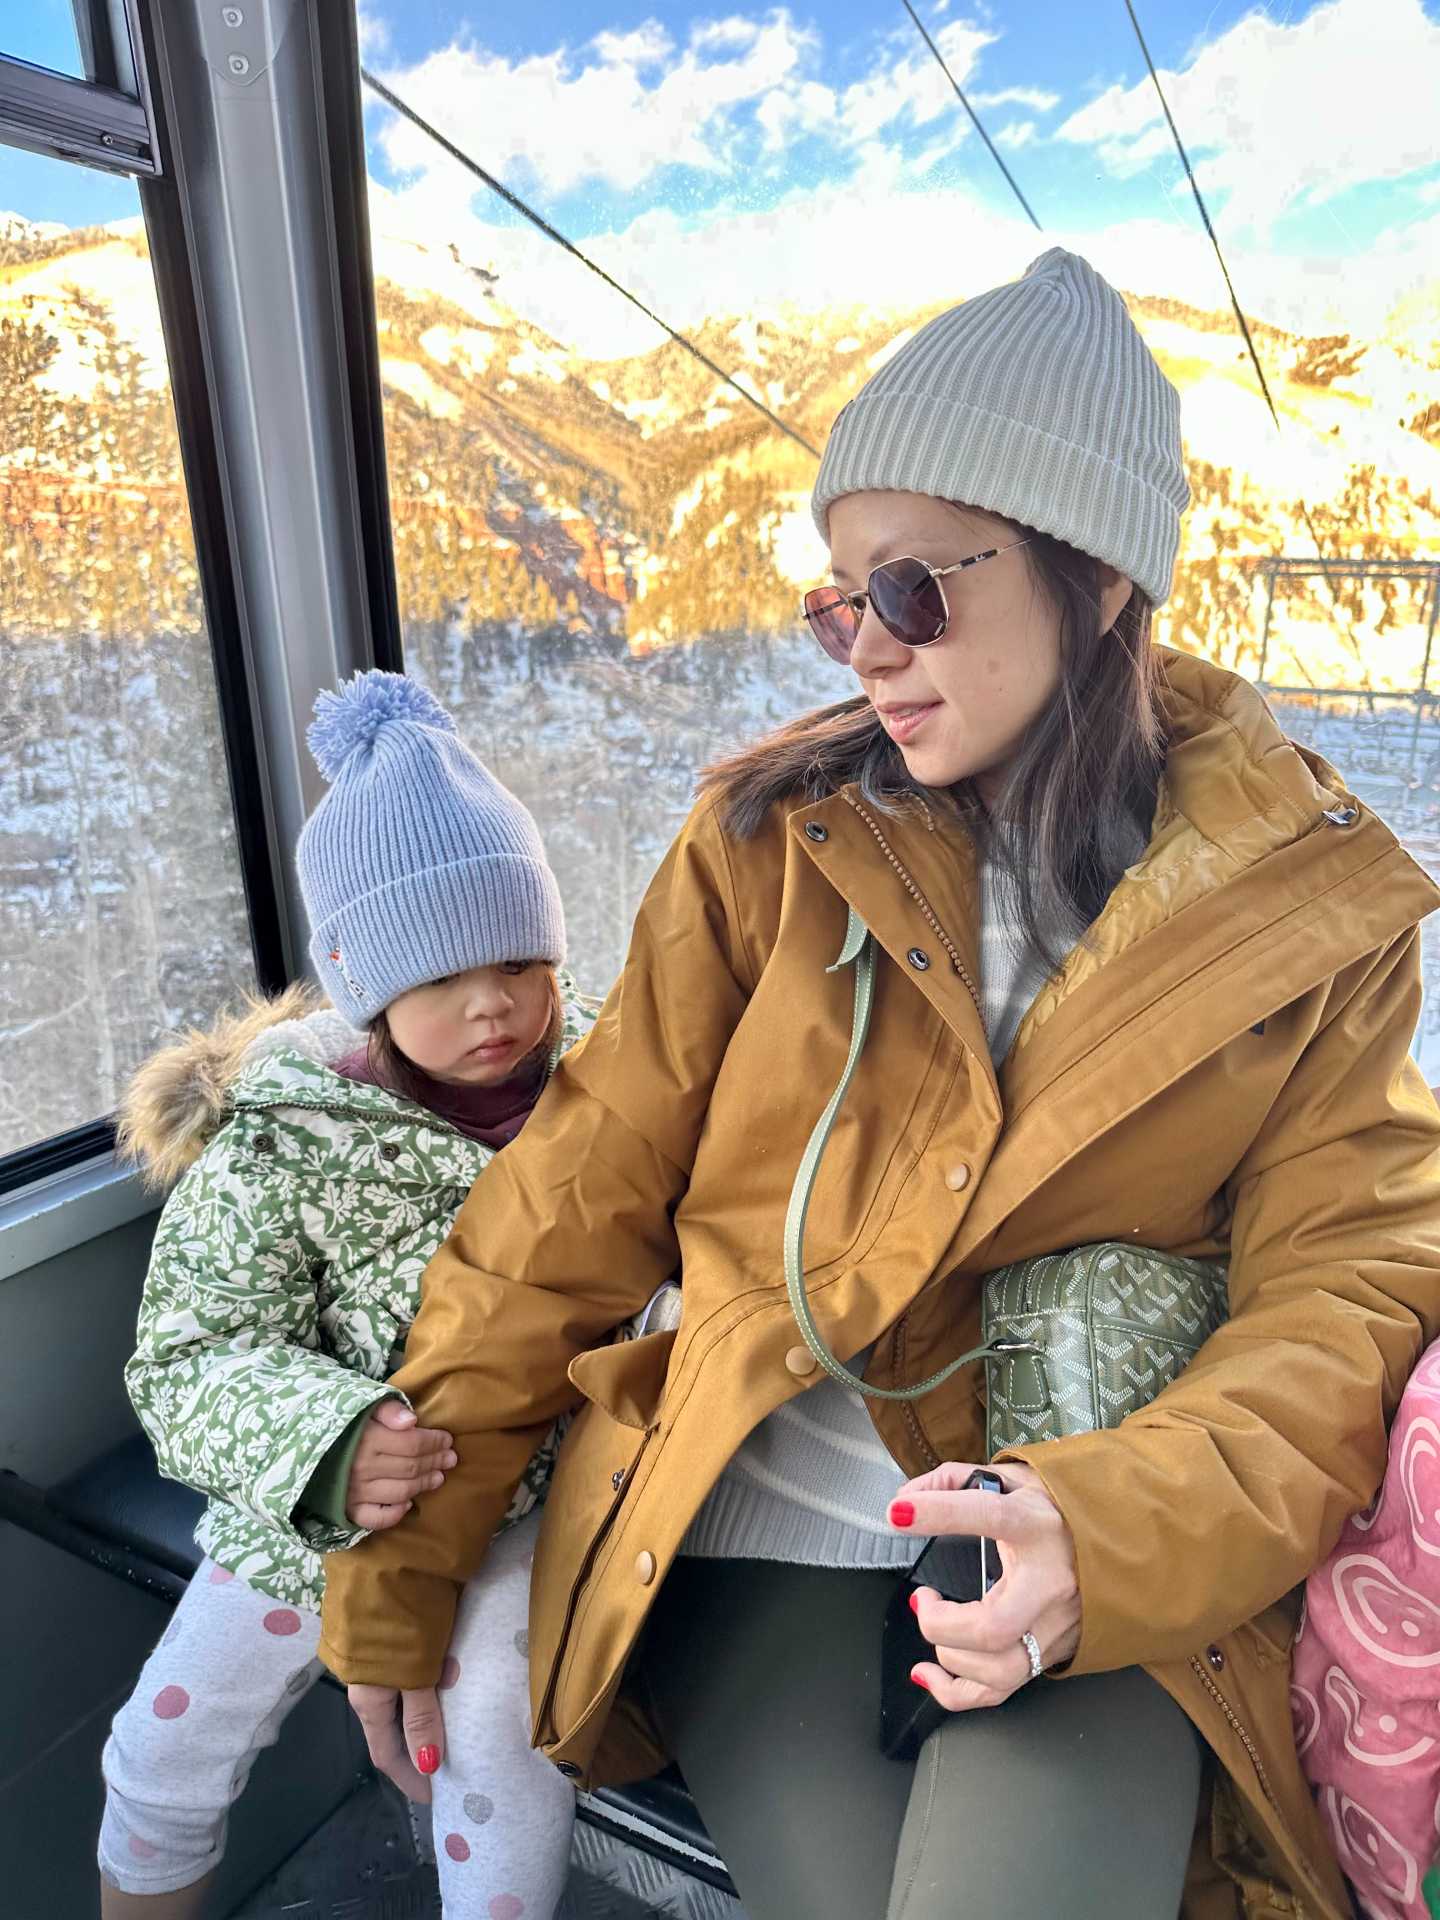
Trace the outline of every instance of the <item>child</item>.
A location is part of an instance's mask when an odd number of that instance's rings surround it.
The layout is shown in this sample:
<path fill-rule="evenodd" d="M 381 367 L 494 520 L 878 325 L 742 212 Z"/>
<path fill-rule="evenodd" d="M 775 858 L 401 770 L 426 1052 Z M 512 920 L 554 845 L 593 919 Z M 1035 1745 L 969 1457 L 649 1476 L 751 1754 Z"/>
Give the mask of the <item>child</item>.
<path fill-rule="evenodd" d="M 159 1221 L 127 1385 L 165 1473 L 213 1496 L 195 1536 L 207 1555 L 115 1725 L 103 1759 L 108 1795 L 99 1842 L 103 1916 L 177 1920 L 199 1913 L 224 1844 L 228 1811 L 289 1712 L 316 1681 L 322 1556 L 397 1522 L 456 1463 L 448 1433 L 418 1430 L 413 1413 L 382 1384 L 400 1360 L 426 1265 L 483 1167 L 523 1126 L 559 1056 L 595 1019 L 565 974 L 562 902 L 530 814 L 457 740 L 450 715 L 420 687 L 398 675 L 369 671 L 319 699 L 309 744 L 331 786 L 302 833 L 296 854 L 316 969 L 339 1013 L 297 991 L 168 1047 L 137 1076 L 123 1121 L 123 1137 L 159 1180 L 184 1172 Z M 432 1784 L 438 1861 L 446 1915 L 551 1914 L 565 1884 L 574 1790 L 530 1745 L 526 1638 L 530 1557 L 555 1436 L 538 1451 L 506 1518 L 508 1531 L 463 1600 L 445 1674 L 448 1748 Z"/>

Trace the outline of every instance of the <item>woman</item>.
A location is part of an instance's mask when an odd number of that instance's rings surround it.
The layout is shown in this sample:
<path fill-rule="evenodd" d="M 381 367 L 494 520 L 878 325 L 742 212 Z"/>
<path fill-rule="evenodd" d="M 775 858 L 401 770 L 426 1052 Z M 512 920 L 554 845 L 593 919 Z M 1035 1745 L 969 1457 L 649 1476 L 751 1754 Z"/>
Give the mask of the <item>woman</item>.
<path fill-rule="evenodd" d="M 895 354 L 835 423 L 814 496 L 838 584 L 808 597 L 816 637 L 855 669 L 861 694 L 719 768 L 642 904 L 626 969 L 603 1014 L 433 1264 L 399 1384 L 425 1423 L 453 1433 L 460 1464 L 414 1517 L 334 1565 L 321 1655 L 353 1687 L 377 1760 L 403 1762 L 393 1689 L 405 1689 L 404 1739 L 436 1739 L 433 1697 L 454 1606 L 540 1433 L 578 1399 L 537 1550 L 530 1635 L 539 1742 L 579 1780 L 638 1779 L 674 1754 L 756 1920 L 1174 1914 L 1342 1916 L 1347 1895 L 1297 1764 L 1286 1701 L 1294 1590 L 1381 1477 L 1386 1422 L 1420 1346 L 1440 1328 L 1440 1117 L 1406 1054 L 1420 1002 L 1418 924 L 1437 891 L 1324 764 L 1286 743 L 1254 690 L 1215 667 L 1150 648 L 1148 610 L 1168 592 L 1185 498 L 1176 399 L 1112 290 L 1080 259 L 1052 250 L 1020 280 L 939 317 Z M 1019 1450 L 1001 1463 L 1004 1496 L 958 1491 L 984 1447 L 978 1379 L 965 1372 L 913 1405 L 862 1402 L 819 1373 L 786 1304 L 780 1241 L 795 1169 L 848 1050 L 851 985 L 833 963 L 854 908 L 881 948 L 871 1032 L 815 1190 L 804 1257 L 822 1339 L 881 1388 L 920 1381 L 976 1341 L 980 1276 L 1016 1259 L 1100 1240 L 1230 1260 L 1230 1317 L 1181 1378 L 1119 1429 Z M 914 1673 L 952 1715 L 909 1768 L 875 1751 L 880 1621 L 901 1568 L 935 1532 L 998 1536 L 1006 1578 L 978 1605 L 922 1596 L 918 1620 L 936 1655 Z M 589 1349 L 678 1269 L 681 1323 L 620 1348 Z"/>

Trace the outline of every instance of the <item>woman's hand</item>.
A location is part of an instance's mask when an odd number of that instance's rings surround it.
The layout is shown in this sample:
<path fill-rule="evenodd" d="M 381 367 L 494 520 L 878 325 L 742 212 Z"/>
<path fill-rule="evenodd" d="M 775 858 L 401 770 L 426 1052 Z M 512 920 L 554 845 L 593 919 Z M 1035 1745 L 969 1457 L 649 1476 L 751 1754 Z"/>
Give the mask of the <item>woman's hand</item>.
<path fill-rule="evenodd" d="M 936 1649 L 935 1663 L 918 1663 L 911 1677 L 954 1712 L 998 1705 L 1032 1678 L 1031 1660 L 1020 1636 L 1032 1633 L 1046 1668 L 1072 1659 L 1080 1641 L 1081 1613 L 1073 1537 L 1061 1514 L 1033 1469 L 1010 1463 L 992 1468 L 1005 1485 L 1005 1494 L 961 1490 L 973 1466 L 949 1462 L 903 1487 L 890 1508 L 891 1524 L 917 1536 L 948 1535 L 988 1536 L 999 1543 L 1003 1575 L 982 1601 L 955 1604 L 928 1587 L 917 1590 L 915 1612 L 923 1635 Z"/>
<path fill-rule="evenodd" d="M 432 1799 L 428 1777 L 439 1767 L 444 1751 L 444 1726 L 437 1690 L 430 1688 L 403 1691 L 371 1685 L 350 1685 L 347 1691 L 350 1703 L 361 1723 L 372 1763 L 411 1800 L 425 1805 Z"/>
<path fill-rule="evenodd" d="M 386 1400 L 368 1418 L 351 1467 L 345 1501 L 346 1516 L 353 1525 L 373 1532 L 395 1526 L 406 1515 L 417 1497 L 442 1485 L 446 1471 L 457 1463 L 450 1433 L 419 1428 L 415 1413 L 399 1400 Z"/>

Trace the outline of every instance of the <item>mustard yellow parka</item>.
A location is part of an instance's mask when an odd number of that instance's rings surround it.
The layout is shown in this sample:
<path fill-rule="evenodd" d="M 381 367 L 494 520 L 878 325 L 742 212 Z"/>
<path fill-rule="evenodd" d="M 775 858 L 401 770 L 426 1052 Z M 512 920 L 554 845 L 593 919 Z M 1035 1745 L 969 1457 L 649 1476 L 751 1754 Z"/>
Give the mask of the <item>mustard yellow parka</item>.
<path fill-rule="evenodd" d="M 781 1402 L 813 1386 L 782 1284 L 781 1225 L 802 1146 L 845 1061 L 852 1018 L 849 974 L 827 975 L 853 905 L 882 947 L 870 1037 L 817 1184 L 806 1242 L 807 1284 L 825 1341 L 843 1355 L 878 1341 L 869 1375 L 878 1385 L 917 1380 L 978 1339 L 978 1276 L 1016 1258 L 1104 1239 L 1230 1259 L 1231 1318 L 1174 1385 L 1117 1430 L 1026 1449 L 1076 1540 L 1084 1624 L 1075 1673 L 1142 1663 L 1183 1707 L 1218 1759 L 1198 1823 L 1184 1912 L 1193 1919 L 1349 1914 L 1343 1884 L 1296 1762 L 1287 1700 L 1297 1588 L 1382 1476 L 1387 1422 L 1421 1346 L 1440 1332 L 1440 1113 L 1407 1054 L 1421 1003 L 1418 923 L 1440 900 L 1434 885 L 1325 764 L 1289 745 L 1256 691 L 1219 668 L 1163 653 L 1169 754 L 1150 848 L 1028 1014 L 997 1082 L 977 1010 L 977 874 L 964 831 L 919 800 L 878 815 L 852 791 L 774 813 L 756 837 L 738 841 L 703 802 L 679 836 L 642 903 L 626 968 L 590 1037 L 568 1056 L 523 1136 L 494 1162 L 429 1271 L 399 1386 L 428 1424 L 454 1432 L 460 1465 L 399 1527 L 329 1561 L 321 1655 L 343 1679 L 414 1688 L 437 1680 L 459 1588 L 478 1563 L 535 1443 L 559 1411 L 580 1405 L 549 1498 L 534 1574 L 531 1644 L 538 1741 L 582 1781 L 643 1777 L 663 1758 L 637 1704 L 621 1686 L 627 1658 L 689 1522 L 742 1438 Z M 871 1403 L 878 1430 L 906 1473 L 982 1456 L 982 1379 L 965 1373 L 912 1407 Z M 681 1327 L 618 1346 L 598 1344 L 675 1272 L 684 1281 Z"/>

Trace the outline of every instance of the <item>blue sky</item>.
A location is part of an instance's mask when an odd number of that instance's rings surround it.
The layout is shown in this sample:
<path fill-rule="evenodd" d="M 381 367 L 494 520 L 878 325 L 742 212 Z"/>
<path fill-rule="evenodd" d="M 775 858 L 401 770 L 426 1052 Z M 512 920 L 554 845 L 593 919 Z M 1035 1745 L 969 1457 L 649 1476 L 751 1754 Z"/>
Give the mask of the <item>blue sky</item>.
<path fill-rule="evenodd" d="M 675 0 L 556 0 L 526 8 L 461 4 L 459 0 L 361 0 L 366 59 L 406 97 L 575 237 L 593 240 L 659 297 L 684 306 L 697 271 L 748 273 L 747 235 L 764 257 L 754 276 L 754 297 L 795 298 L 804 288 L 781 271 L 794 234 L 825 228 L 837 274 L 873 281 L 912 270 L 895 256 L 920 246 L 955 251 L 956 278 L 965 279 L 965 247 L 1002 265 L 1021 214 L 897 1 L 827 0 L 826 6 L 698 5 Z M 1273 0 L 1138 0 L 1137 7 L 1226 244 L 1246 266 L 1253 304 L 1341 301 L 1366 279 L 1403 292 L 1440 259 L 1440 0 Z M 1137 262 L 1183 298 L 1208 284 L 1195 214 L 1121 0 L 917 1 L 1050 235 L 1115 253 Z M 384 219 L 497 254 L 519 243 L 514 217 L 373 100 L 367 109 L 372 173 Z M 134 211 L 131 186 L 0 148 L 0 208 L 75 224 Z M 74 66 L 68 0 L 28 0 L 24 25 L 0 29 L 0 49 Z"/>

